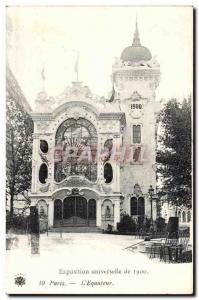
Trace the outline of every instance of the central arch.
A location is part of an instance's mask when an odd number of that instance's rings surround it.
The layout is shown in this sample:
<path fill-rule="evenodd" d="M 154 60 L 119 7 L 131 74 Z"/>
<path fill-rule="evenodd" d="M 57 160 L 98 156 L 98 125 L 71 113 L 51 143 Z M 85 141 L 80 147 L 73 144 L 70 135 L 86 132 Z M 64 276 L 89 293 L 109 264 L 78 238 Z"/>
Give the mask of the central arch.
<path fill-rule="evenodd" d="M 95 126 L 88 120 L 81 117 L 77 119 L 71 118 L 67 119 L 61 124 L 57 130 L 55 138 L 55 157 L 54 174 L 54 178 L 56 182 L 60 182 L 66 178 L 72 175 L 82 175 L 90 181 L 95 182 L 97 179 L 97 132 Z"/>
<path fill-rule="evenodd" d="M 66 225 L 79 225 L 77 226 L 83 225 L 87 225 L 87 201 L 84 197 L 80 196 L 70 196 L 66 198 L 65 198 L 63 202 L 63 224 Z"/>
<path fill-rule="evenodd" d="M 66 197 L 63 201 L 63 203 L 60 199 L 56 199 L 54 202 L 54 225 L 57 226 L 96 226 L 96 200 L 94 199 L 89 199 L 87 202 L 87 199 L 79 195 L 73 195 Z"/>

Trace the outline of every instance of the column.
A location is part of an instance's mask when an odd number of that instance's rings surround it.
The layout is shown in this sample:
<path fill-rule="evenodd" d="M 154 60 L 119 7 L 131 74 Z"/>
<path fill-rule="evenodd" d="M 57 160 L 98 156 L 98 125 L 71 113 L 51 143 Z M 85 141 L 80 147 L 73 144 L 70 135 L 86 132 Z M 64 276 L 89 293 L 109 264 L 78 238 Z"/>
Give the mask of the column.
<path fill-rule="evenodd" d="M 117 223 L 120 222 L 120 199 L 116 199 L 118 200 L 114 200 L 114 228 L 116 231 L 117 227 Z"/>
<path fill-rule="evenodd" d="M 34 133 L 33 140 L 33 146 L 32 163 L 32 184 L 31 189 L 34 194 L 37 190 L 37 179 L 38 181 L 37 175 L 38 165 L 37 167 L 38 159 L 38 155 L 39 143 L 39 139 L 37 135 L 35 134 Z"/>
<path fill-rule="evenodd" d="M 101 227 L 101 199 L 99 199 L 98 198 L 97 203 L 96 207 L 97 205 L 96 218 L 96 225 L 99 227 Z"/>
<path fill-rule="evenodd" d="M 48 227 L 52 227 L 54 223 L 54 201 L 51 199 L 49 199 L 48 204 Z"/>
<path fill-rule="evenodd" d="M 157 202 L 156 201 L 158 200 L 154 199 L 153 202 L 153 221 L 155 221 L 157 217 Z"/>

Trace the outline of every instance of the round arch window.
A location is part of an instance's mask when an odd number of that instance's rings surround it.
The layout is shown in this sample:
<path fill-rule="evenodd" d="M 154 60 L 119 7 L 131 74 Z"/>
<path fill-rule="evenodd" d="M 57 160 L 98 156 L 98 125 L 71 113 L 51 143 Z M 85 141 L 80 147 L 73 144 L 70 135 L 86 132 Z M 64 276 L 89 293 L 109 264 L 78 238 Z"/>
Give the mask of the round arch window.
<path fill-rule="evenodd" d="M 138 200 L 138 215 L 142 215 L 142 217 L 145 213 L 145 202 L 143 197 L 139 197 Z"/>
<path fill-rule="evenodd" d="M 48 151 L 48 145 L 47 141 L 43 140 L 40 140 L 40 149 L 43 153 L 47 153 Z"/>
<path fill-rule="evenodd" d="M 110 163 L 106 163 L 104 166 L 104 175 L 105 183 L 111 183 L 111 182 L 113 178 L 113 171 L 112 167 Z"/>
<path fill-rule="evenodd" d="M 97 132 L 95 126 L 88 120 L 83 118 L 75 119 L 71 118 L 64 121 L 59 127 L 56 133 L 55 140 L 55 145 L 56 149 L 62 149 L 62 152 L 58 159 L 55 161 L 54 170 L 54 177 L 56 182 L 59 182 L 72 175 L 83 175 L 89 180 L 93 182 L 97 180 Z"/>
<path fill-rule="evenodd" d="M 48 170 L 47 165 L 43 163 L 40 167 L 39 172 L 39 180 L 42 184 L 46 183 L 46 180 L 48 176 Z"/>

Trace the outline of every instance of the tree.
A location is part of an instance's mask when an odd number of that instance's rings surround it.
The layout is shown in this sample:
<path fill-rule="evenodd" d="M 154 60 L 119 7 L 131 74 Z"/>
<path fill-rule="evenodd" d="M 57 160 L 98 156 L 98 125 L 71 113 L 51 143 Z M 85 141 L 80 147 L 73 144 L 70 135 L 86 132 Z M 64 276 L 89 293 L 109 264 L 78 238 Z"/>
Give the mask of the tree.
<path fill-rule="evenodd" d="M 157 171 L 161 179 L 163 189 L 173 204 L 177 206 L 184 205 L 188 207 L 191 207 L 192 189 L 192 166 L 191 162 L 192 156 L 191 119 L 191 98 L 189 98 L 180 103 L 175 99 L 171 99 L 165 106 L 161 112 L 159 120 L 161 125 L 161 132 L 159 140 L 160 143 L 157 152 Z"/>
<path fill-rule="evenodd" d="M 31 183 L 31 166 L 32 146 L 33 128 L 33 124 L 32 120 L 29 115 L 24 109 L 22 105 L 13 97 L 13 93 L 9 93 L 9 88 L 7 88 L 6 111 L 7 109 L 6 116 L 6 193 L 7 198 L 10 202 L 10 215 L 13 216 L 13 208 L 14 198 L 18 195 L 22 195 L 29 190 Z"/>

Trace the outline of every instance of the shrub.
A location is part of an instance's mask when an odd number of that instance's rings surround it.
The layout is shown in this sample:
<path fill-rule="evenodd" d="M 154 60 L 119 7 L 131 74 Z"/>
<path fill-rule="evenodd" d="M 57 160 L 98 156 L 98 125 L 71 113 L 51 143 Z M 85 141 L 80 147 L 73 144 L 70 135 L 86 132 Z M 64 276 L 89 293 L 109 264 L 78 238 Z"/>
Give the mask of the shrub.
<path fill-rule="evenodd" d="M 27 231 L 28 227 L 29 220 L 29 216 L 18 215 L 16 216 L 10 217 L 12 216 L 8 215 L 6 217 L 6 232 L 10 231 L 8 230 L 13 230 L 15 232 L 23 232 L 25 233 Z"/>
<path fill-rule="evenodd" d="M 160 217 L 158 217 L 155 222 L 156 226 L 158 231 L 164 231 L 166 227 L 166 223 L 164 218 Z"/>
<path fill-rule="evenodd" d="M 135 223 L 129 215 L 123 215 L 122 219 L 121 219 L 120 223 L 117 223 L 117 230 L 120 232 L 135 232 L 136 230 L 136 225 Z"/>

